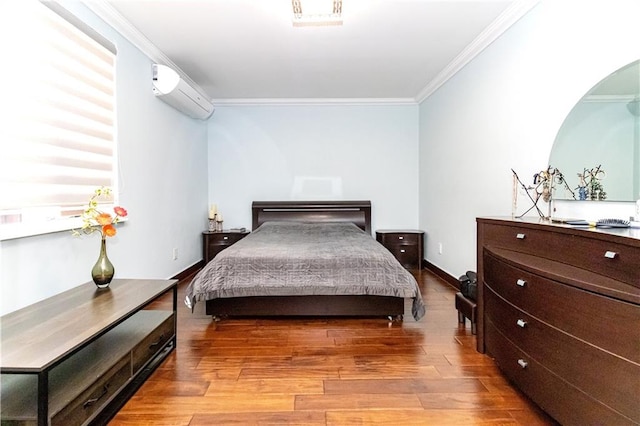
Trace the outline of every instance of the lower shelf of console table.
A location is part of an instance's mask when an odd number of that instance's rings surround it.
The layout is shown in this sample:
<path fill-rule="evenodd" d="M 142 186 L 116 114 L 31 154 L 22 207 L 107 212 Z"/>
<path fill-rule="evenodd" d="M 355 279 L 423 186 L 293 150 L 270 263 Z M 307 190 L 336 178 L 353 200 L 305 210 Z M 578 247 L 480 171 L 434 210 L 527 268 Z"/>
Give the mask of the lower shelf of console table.
<path fill-rule="evenodd" d="M 175 280 L 123 280 L 113 283 L 109 290 L 93 290 L 86 284 L 2 318 L 2 333 L 3 353 L 0 391 L 2 424 L 37 425 L 64 425 L 105 424 L 159 363 L 176 347 L 176 318 L 177 284 Z M 150 309 L 148 305 L 162 295 L 173 290 L 173 309 Z M 47 328 L 51 331 L 35 341 L 28 338 Z M 38 318 L 40 311 L 50 314 L 49 320 L 39 323 Z M 34 356 L 19 357 L 21 351 L 34 352 Z M 72 314 L 76 313 L 76 320 L 67 324 Z"/>

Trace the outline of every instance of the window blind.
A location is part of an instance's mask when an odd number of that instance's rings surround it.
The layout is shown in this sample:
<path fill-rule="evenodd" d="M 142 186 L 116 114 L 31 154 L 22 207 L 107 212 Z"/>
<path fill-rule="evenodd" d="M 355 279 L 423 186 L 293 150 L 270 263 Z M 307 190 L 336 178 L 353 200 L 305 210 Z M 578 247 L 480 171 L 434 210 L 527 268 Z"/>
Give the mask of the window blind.
<path fill-rule="evenodd" d="M 3 146 L 0 162 L 0 223 L 23 222 L 34 216 L 32 211 L 47 211 L 46 218 L 76 214 L 82 209 L 95 189 L 101 186 L 115 187 L 115 47 L 91 31 L 81 29 L 84 24 L 74 24 L 52 10 L 61 7 L 54 3 L 48 5 L 32 0 L 11 3 L 10 13 L 4 13 L 3 23 L 9 26 L 12 40 L 8 45 L 9 64 L 16 64 L 10 68 L 8 99 L 11 105 L 0 142 Z"/>

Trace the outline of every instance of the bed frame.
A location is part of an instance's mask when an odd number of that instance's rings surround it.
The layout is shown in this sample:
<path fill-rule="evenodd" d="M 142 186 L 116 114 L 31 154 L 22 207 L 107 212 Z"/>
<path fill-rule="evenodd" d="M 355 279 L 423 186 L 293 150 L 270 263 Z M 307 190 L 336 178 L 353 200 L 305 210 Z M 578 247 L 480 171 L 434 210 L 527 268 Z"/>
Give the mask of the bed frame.
<path fill-rule="evenodd" d="M 386 296 L 358 295 L 338 295 L 336 296 L 275 296 L 224 298 L 213 299 L 206 301 L 206 313 L 215 319 L 233 316 L 381 316 L 401 320 L 405 309 L 405 298 Z M 371 201 L 314 201 L 310 202 L 296 201 L 257 201 L 252 203 L 252 229 L 256 230 L 263 222 L 280 220 L 293 221 L 336 222 L 352 222 L 371 235 Z"/>

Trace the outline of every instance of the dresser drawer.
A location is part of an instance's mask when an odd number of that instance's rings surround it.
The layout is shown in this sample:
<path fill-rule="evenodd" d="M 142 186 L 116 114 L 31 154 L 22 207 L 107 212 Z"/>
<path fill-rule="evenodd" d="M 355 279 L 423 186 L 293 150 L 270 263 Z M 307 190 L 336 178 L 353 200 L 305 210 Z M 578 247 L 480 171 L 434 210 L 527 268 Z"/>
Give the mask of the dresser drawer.
<path fill-rule="evenodd" d="M 527 394 L 542 408 L 551 415 L 563 425 L 589 425 L 594 424 L 622 426 L 636 424 L 633 421 L 590 397 L 548 370 L 515 345 L 498 330 L 491 319 L 486 319 L 485 324 L 485 340 L 488 352 L 494 357 L 498 365 L 508 378 Z"/>
<path fill-rule="evenodd" d="M 560 235 L 556 232 L 528 228 L 512 224 L 508 225 L 484 224 L 484 245 L 490 247 L 499 247 L 525 253 L 533 254 L 542 257 L 555 259 L 556 255 L 560 247 L 567 245 L 566 236 Z"/>
<path fill-rule="evenodd" d="M 562 233 L 551 227 L 547 230 L 527 228 L 527 226 L 486 224 L 484 228 L 485 247 L 498 247 L 530 254 L 587 270 L 640 288 L 640 251 L 632 246 L 593 238 L 597 234 L 586 231 L 580 231 L 590 235 L 585 236 L 571 235 Z"/>
<path fill-rule="evenodd" d="M 132 351 L 132 366 L 134 374 L 138 372 L 146 363 L 152 359 L 165 344 L 174 337 L 175 333 L 174 323 L 175 325 L 174 314 L 170 314 L 162 323 L 143 339 L 140 343 L 136 345 Z M 153 314 L 157 313 L 156 318 L 166 313 L 162 311 L 145 311 Z M 153 320 L 153 318 L 149 318 L 146 320 Z"/>
<path fill-rule="evenodd" d="M 628 389 L 637 389 L 640 385 L 640 366 L 596 347 L 547 325 L 524 313 L 495 294 L 490 287 L 485 287 L 485 316 L 509 341 L 516 342 L 520 349 L 547 369 L 595 399 L 640 423 L 640 407 L 637 403 L 637 394 L 626 391 Z M 597 368 L 590 368 L 585 366 L 597 366 Z"/>
<path fill-rule="evenodd" d="M 640 306 L 593 293 L 547 279 L 512 266 L 504 262 L 485 251 L 483 257 L 485 282 L 497 293 L 512 304 L 526 312 L 533 313 L 539 319 L 570 334 L 589 342 L 597 342 L 597 346 L 640 364 Z"/>
<path fill-rule="evenodd" d="M 78 425 L 83 423 L 87 420 L 95 413 L 101 410 L 106 403 L 125 385 L 131 376 L 131 370 L 130 357 L 126 356 L 121 359 L 110 369 L 103 376 L 98 378 L 91 386 L 84 390 L 73 400 L 52 417 L 51 422 L 51 426 L 59 426 Z"/>
<path fill-rule="evenodd" d="M 589 238 L 575 236 L 573 244 L 563 258 L 570 260 L 575 259 L 574 265 L 599 274 L 634 286 L 640 289 L 640 250 L 632 248 L 632 246 L 609 241 L 605 242 L 599 241 Z"/>

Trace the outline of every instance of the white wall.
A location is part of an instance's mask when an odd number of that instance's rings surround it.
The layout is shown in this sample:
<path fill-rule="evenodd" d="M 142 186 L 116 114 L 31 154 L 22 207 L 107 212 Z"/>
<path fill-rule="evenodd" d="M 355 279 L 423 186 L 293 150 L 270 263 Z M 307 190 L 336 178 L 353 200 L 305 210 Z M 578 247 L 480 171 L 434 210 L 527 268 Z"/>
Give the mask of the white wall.
<path fill-rule="evenodd" d="M 209 123 L 209 201 L 216 204 L 223 215 L 225 227 L 251 227 L 251 202 L 255 200 L 290 200 L 295 177 L 340 178 L 342 185 L 342 193 L 324 197 L 309 193 L 297 198 L 319 199 L 371 200 L 373 228 L 399 227 L 404 228 L 417 226 L 418 150 L 418 105 L 378 106 L 302 106 L 236 106 L 218 107 Z"/>
<path fill-rule="evenodd" d="M 207 174 L 207 124 L 182 115 L 154 97 L 151 91 L 151 61 L 78 2 L 69 2 L 67 7 L 117 45 L 118 50 L 117 63 L 117 115 L 119 162 L 121 185 L 120 203 L 129 211 L 129 221 L 119 227 L 117 236 L 108 240 L 108 254 L 116 270 L 116 278 L 168 278 L 201 260 L 201 232 L 206 226 Z M 90 271 L 98 256 L 100 240 L 96 235 L 74 238 L 69 231 L 0 242 L 0 313 L 4 314 L 91 280 Z M 178 260 L 172 261 L 173 247 L 178 248 Z"/>
<path fill-rule="evenodd" d="M 426 259 L 455 277 L 476 266 L 476 238 L 475 217 L 480 216 L 511 216 L 512 168 L 529 184 L 533 174 L 546 168 L 553 141 L 564 119 L 574 105 L 593 85 L 613 71 L 640 57 L 640 3 L 635 0 L 595 0 L 587 1 L 544 0 L 434 94 L 420 105 L 420 226 L 427 231 Z M 443 244 L 443 255 L 437 253 L 438 242 Z M 518 212 L 527 210 L 523 202 Z M 632 214 L 633 208 L 630 202 L 628 208 Z"/>

